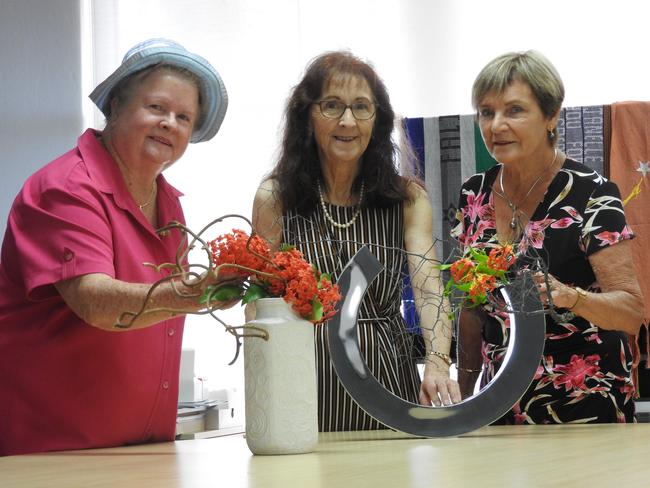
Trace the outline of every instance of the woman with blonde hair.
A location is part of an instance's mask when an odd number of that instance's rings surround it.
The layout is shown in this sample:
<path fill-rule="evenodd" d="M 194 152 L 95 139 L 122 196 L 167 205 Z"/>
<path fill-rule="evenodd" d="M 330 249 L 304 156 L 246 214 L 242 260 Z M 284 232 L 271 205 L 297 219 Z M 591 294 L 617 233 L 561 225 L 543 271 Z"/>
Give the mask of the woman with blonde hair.
<path fill-rule="evenodd" d="M 557 423 L 634 422 L 633 382 L 630 375 L 632 358 L 626 334 L 635 334 L 643 320 L 642 299 L 632 263 L 630 239 L 634 236 L 627 225 L 618 188 L 590 168 L 566 157 L 557 147 L 557 124 L 565 89 L 556 70 L 545 57 L 534 51 L 500 55 L 484 67 L 474 82 L 472 98 L 482 136 L 489 151 L 499 164 L 468 179 L 462 187 L 456 225 L 452 231 L 462 249 L 511 243 L 517 248 L 519 265 L 533 267 L 538 259 L 543 272 L 536 275 L 538 291 L 546 309 L 554 309 L 546 317 L 546 341 L 542 361 L 533 382 L 521 399 L 499 423 Z M 508 342 L 509 316 L 488 304 L 481 309 L 463 310 L 460 321 L 459 380 L 464 397 L 471 394 L 479 372 L 483 368 L 482 384 L 489 382 L 502 364 Z"/>

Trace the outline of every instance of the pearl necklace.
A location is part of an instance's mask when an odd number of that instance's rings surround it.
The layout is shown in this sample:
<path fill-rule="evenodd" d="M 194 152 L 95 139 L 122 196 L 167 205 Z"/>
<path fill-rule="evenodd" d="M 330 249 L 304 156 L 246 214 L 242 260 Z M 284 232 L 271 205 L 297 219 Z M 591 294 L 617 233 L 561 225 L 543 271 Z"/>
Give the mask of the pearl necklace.
<path fill-rule="evenodd" d="M 348 228 L 354 224 L 360 213 L 361 209 L 361 204 L 363 200 L 364 196 L 365 188 L 365 183 L 366 182 L 362 181 L 360 189 L 359 200 L 356 211 L 351 220 L 345 223 L 341 223 L 333 219 L 331 215 L 328 211 L 325 203 L 321 186 L 320 181 L 317 182 L 320 202 L 322 208 L 325 216 L 328 221 L 336 228 L 344 229 Z"/>
<path fill-rule="evenodd" d="M 512 217 L 509 225 L 512 230 L 516 229 L 517 225 L 517 213 L 519 210 L 518 206 L 514 204 L 505 191 L 503 183 L 503 177 L 504 169 L 502 166 L 499 177 L 499 183 L 502 194 L 512 212 Z M 556 161 L 558 152 L 556 147 L 555 149 L 553 159 L 549 165 L 535 180 L 519 204 L 519 207 L 523 205 L 537 184 L 542 178 L 548 169 L 552 168 Z"/>

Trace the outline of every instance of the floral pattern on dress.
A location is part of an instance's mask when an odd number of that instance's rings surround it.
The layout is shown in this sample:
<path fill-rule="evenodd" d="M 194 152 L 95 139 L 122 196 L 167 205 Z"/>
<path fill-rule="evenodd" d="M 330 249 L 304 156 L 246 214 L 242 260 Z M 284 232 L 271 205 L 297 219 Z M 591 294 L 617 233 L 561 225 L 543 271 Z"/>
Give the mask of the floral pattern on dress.
<path fill-rule="evenodd" d="M 631 378 L 632 357 L 625 333 L 598 328 L 581 317 L 574 317 L 565 322 L 557 322 L 547 315 L 544 353 L 532 383 L 520 400 L 496 423 L 507 424 L 634 422 L 634 388 Z M 517 246 L 519 256 L 534 255 L 543 260 L 550 273 L 565 283 L 598 292 L 599 287 L 587 257 L 605 247 L 632 238 L 633 234 L 627 225 L 618 188 L 596 172 L 568 158 L 550 184 L 543 201 L 537 208 L 526 225 Z M 463 184 L 452 233 L 462 250 L 469 246 L 481 248 L 495 246 L 497 242 L 492 186 L 500 168 L 496 166 L 483 173 L 474 175 Z M 482 355 L 486 367 L 482 380 L 483 387 L 495 376 L 506 354 L 509 332 L 509 317 L 489 303 L 483 306 L 488 318 L 484 325 Z"/>

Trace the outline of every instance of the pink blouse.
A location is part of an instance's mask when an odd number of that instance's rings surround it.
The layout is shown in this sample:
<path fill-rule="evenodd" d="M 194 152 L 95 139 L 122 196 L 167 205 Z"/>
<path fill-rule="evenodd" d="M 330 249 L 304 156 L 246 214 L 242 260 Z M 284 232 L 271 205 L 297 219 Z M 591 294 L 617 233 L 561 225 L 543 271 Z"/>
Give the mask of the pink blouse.
<path fill-rule="evenodd" d="M 97 138 L 99 133 L 88 129 L 78 140 L 78 146 L 44 167 L 29 178 L 15 200 L 10 213 L 0 261 L 0 455 L 44 451 L 112 446 L 153 441 L 167 441 L 174 439 L 177 408 L 179 366 L 184 318 L 175 318 L 145 329 L 122 332 L 109 332 L 89 325 L 76 316 L 53 287 L 57 282 L 90 273 L 102 273 L 127 282 L 152 283 L 163 276 L 143 263 L 172 262 L 182 237 L 178 231 L 158 236 L 129 193 L 117 166 Z M 159 176 L 157 203 L 160 222 L 185 221 L 179 200 L 180 193 Z"/>

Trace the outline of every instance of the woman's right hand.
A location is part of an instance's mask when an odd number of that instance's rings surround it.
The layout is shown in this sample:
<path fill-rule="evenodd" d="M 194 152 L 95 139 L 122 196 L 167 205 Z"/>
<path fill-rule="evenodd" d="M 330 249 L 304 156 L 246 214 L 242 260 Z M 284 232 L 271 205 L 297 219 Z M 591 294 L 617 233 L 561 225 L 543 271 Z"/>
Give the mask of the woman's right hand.
<path fill-rule="evenodd" d="M 461 395 L 458 383 L 449 377 L 449 370 L 447 365 L 439 365 L 431 363 L 426 364 L 424 374 L 420 389 L 419 398 L 420 404 L 427 406 L 433 405 L 437 407 L 443 405 L 447 406 L 461 401 Z"/>
<path fill-rule="evenodd" d="M 203 294 L 208 287 L 213 287 L 218 286 L 217 297 L 210 300 L 210 310 L 225 310 L 232 307 L 241 301 L 241 292 L 244 279 L 239 277 L 230 277 L 220 278 L 218 274 L 211 270 L 204 273 L 199 279 L 201 282 L 201 294 Z"/>

